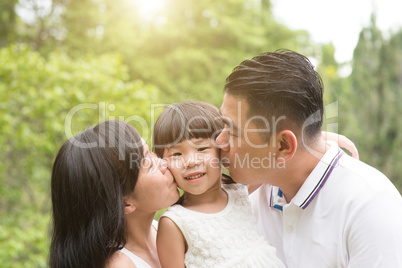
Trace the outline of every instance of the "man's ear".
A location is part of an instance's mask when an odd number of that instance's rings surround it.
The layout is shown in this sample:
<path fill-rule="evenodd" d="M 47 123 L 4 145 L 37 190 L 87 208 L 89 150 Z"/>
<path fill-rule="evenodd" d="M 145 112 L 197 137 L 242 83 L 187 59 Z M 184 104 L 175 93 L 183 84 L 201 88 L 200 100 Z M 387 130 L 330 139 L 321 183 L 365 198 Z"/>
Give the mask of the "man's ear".
<path fill-rule="evenodd" d="M 280 132 L 279 132 L 276 137 L 277 149 L 278 158 L 281 158 L 286 161 L 290 160 L 294 155 L 297 149 L 298 144 L 296 136 L 291 130 L 284 130 Z"/>
<path fill-rule="evenodd" d="M 136 209 L 136 203 L 133 197 L 129 196 L 125 196 L 127 197 L 123 197 L 123 201 L 125 206 L 124 208 L 124 212 L 126 215 L 129 214 L 133 213 Z"/>

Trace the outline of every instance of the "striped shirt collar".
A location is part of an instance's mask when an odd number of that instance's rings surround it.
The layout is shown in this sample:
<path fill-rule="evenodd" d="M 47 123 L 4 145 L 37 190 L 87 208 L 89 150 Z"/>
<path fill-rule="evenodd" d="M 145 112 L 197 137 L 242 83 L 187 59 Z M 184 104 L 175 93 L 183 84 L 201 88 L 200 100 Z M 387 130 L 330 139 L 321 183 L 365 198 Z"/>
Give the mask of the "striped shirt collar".
<path fill-rule="evenodd" d="M 291 202 L 303 209 L 307 208 L 307 207 L 319 192 L 327 180 L 330 176 L 334 168 L 343 154 L 343 152 L 336 143 L 332 142 L 327 142 L 330 147 L 328 151 L 324 155 L 320 161 L 307 178 Z M 270 188 L 271 190 L 270 206 L 279 210 L 283 211 L 283 206 L 287 204 L 282 192 L 278 187 L 274 186 Z"/>

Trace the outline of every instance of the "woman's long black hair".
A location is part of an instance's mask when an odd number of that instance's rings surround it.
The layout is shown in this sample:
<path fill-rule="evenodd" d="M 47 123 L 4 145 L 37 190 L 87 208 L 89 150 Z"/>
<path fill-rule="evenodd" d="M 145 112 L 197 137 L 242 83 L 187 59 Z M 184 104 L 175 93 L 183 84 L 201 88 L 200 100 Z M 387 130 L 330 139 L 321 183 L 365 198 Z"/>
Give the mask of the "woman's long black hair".
<path fill-rule="evenodd" d="M 140 165 L 144 153 L 140 136 L 134 127 L 123 121 L 107 121 L 86 130 L 64 143 L 57 155 L 53 166 L 51 182 L 51 194 L 53 218 L 49 262 L 50 267 L 54 268 L 69 267 L 105 267 L 110 256 L 125 245 L 125 220 L 123 196 L 127 196 L 133 191 L 138 178 Z"/>

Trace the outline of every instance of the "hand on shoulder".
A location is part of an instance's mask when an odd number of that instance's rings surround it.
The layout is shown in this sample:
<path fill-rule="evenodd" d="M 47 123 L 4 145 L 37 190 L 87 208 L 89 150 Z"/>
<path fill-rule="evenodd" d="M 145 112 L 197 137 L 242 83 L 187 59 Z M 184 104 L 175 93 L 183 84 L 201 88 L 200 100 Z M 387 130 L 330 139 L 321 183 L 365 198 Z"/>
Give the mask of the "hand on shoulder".
<path fill-rule="evenodd" d="M 121 267 L 128 268 L 136 268 L 135 264 L 131 261 L 129 257 L 123 253 L 119 251 L 116 251 L 111 257 L 109 261 L 106 266 L 106 268 L 123 268 Z"/>
<path fill-rule="evenodd" d="M 343 135 L 337 134 L 337 133 L 322 131 L 322 136 L 324 140 L 329 141 L 333 141 L 338 143 L 339 147 L 340 147 L 347 150 L 351 153 L 352 157 L 356 159 L 359 159 L 359 154 L 357 148 L 353 142 L 349 139 Z"/>

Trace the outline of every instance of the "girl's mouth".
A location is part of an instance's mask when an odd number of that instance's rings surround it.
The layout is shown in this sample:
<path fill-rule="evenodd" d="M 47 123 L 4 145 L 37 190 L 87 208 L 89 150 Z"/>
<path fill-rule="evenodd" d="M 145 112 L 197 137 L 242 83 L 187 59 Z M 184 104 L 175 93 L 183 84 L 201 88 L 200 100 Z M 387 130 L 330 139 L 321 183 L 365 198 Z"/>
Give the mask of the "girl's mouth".
<path fill-rule="evenodd" d="M 199 174 L 198 174 L 190 176 L 184 178 L 185 180 L 194 181 L 201 178 L 202 177 L 207 173 L 201 173 Z"/>

